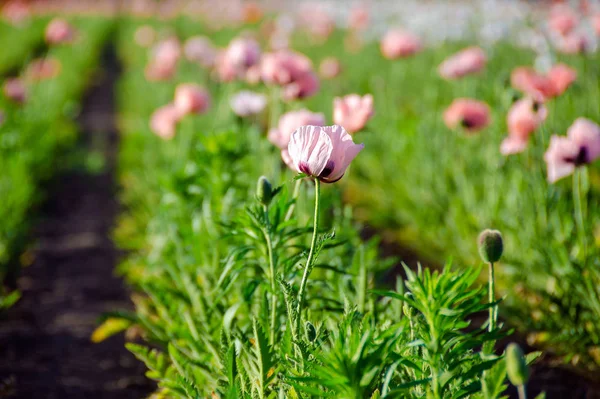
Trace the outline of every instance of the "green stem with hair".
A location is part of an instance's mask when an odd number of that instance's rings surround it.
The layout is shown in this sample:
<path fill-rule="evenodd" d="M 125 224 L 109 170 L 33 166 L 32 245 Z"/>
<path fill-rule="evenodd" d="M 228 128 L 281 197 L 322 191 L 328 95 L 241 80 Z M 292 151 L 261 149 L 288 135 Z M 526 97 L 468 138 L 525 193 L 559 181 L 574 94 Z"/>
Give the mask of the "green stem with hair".
<path fill-rule="evenodd" d="M 489 295 L 489 304 L 493 303 L 495 300 L 495 283 L 494 270 L 494 266 L 493 262 L 490 262 L 488 271 L 489 273 L 489 289 L 488 287 Z M 497 315 L 497 306 L 490 306 L 489 311 L 489 322 L 488 329 L 490 332 L 494 330 L 496 325 Z"/>
<path fill-rule="evenodd" d="M 264 211 L 267 227 L 263 229 L 267 249 L 267 253 L 269 264 L 269 274 L 271 293 L 271 298 L 270 333 L 270 345 L 274 345 L 275 341 L 277 312 L 277 297 L 276 284 L 275 265 L 273 247 L 271 238 L 269 217 L 268 210 L 268 206 L 264 204 Z"/>
<path fill-rule="evenodd" d="M 305 266 L 299 290 L 295 326 L 295 336 L 300 338 L 301 315 L 304 303 L 305 293 L 306 287 L 311 270 L 312 271 L 315 253 L 317 244 L 319 215 L 320 195 L 320 181 L 315 177 L 315 204 L 314 215 L 313 232 L 309 254 Z"/>
<path fill-rule="evenodd" d="M 581 191 L 583 176 L 585 166 L 576 169 L 573 175 L 573 196 L 574 202 L 576 223 L 579 237 L 582 246 L 583 254 L 583 264 L 587 263 L 587 240 L 585 228 L 585 222 L 583 202 L 583 197 Z"/>

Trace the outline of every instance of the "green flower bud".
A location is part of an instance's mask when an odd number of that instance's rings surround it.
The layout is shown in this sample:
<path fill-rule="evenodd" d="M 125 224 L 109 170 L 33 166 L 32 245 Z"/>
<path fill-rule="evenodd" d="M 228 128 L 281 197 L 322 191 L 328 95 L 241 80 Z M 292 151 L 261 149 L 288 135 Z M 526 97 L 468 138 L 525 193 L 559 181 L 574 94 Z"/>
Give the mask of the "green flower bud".
<path fill-rule="evenodd" d="M 489 263 L 494 263 L 498 261 L 501 257 L 503 252 L 503 241 L 501 233 L 496 230 L 485 229 L 479 236 L 478 241 L 479 251 L 480 255 L 484 262 Z"/>
<path fill-rule="evenodd" d="M 521 386 L 527 383 L 529 376 L 529 370 L 523 353 L 520 347 L 515 343 L 510 343 L 506 349 L 505 358 L 508 377 L 511 383 L 516 386 Z"/>
<path fill-rule="evenodd" d="M 305 325 L 307 339 L 311 342 L 313 342 L 316 340 L 317 334 L 316 328 L 315 328 L 313 324 L 308 321 L 307 321 Z"/>
<path fill-rule="evenodd" d="M 265 176 L 261 176 L 258 180 L 257 185 L 257 189 L 256 193 L 258 201 L 267 207 L 269 205 L 273 197 L 273 189 L 271 184 Z"/>

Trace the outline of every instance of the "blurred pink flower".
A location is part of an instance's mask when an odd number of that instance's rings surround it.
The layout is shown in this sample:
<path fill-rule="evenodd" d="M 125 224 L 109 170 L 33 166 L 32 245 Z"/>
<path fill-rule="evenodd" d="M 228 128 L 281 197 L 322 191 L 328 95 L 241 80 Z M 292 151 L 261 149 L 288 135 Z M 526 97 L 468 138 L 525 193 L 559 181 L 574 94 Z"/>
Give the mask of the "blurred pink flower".
<path fill-rule="evenodd" d="M 326 79 L 330 79 L 334 78 L 340 74 L 341 70 L 341 65 L 339 61 L 334 57 L 327 57 L 320 62 L 319 69 L 319 73 L 322 78 Z"/>
<path fill-rule="evenodd" d="M 594 162 L 600 157 L 600 126 L 590 120 L 583 118 L 579 118 L 568 128 L 566 137 L 556 135 L 552 135 L 549 147 L 544 157 L 548 169 L 547 174 L 549 182 L 554 182 L 573 173 L 576 167 Z"/>
<path fill-rule="evenodd" d="M 420 39 L 416 36 L 410 33 L 400 29 L 394 29 L 387 32 L 381 41 L 380 48 L 384 57 L 388 59 L 394 59 L 411 56 L 422 50 L 422 44 Z"/>
<path fill-rule="evenodd" d="M 57 18 L 53 18 L 47 26 L 45 32 L 45 39 L 48 44 L 56 44 L 67 43 L 73 40 L 75 36 L 75 30 L 68 22 L 63 19 Z"/>
<path fill-rule="evenodd" d="M 245 81 L 249 84 L 252 85 L 256 85 L 260 83 L 262 75 L 262 73 L 260 65 L 254 65 L 247 69 L 245 77 Z"/>
<path fill-rule="evenodd" d="M 319 88 L 319 82 L 312 68 L 312 62 L 305 56 L 299 53 L 287 50 L 281 50 L 276 52 L 268 53 L 264 55 L 261 63 L 261 74 L 264 82 L 270 84 L 276 84 L 284 87 L 283 93 L 284 99 L 288 100 L 307 97 L 313 95 Z"/>
<path fill-rule="evenodd" d="M 489 107 L 486 103 L 472 99 L 466 98 L 459 98 L 454 100 L 451 104 L 445 111 L 443 115 L 444 122 L 450 129 L 454 129 L 458 127 L 462 127 L 468 132 L 476 132 L 488 126 L 490 122 L 490 111 Z"/>
<path fill-rule="evenodd" d="M 145 76 L 150 81 L 168 80 L 175 74 L 178 61 L 181 56 L 181 46 L 179 40 L 175 37 L 171 37 L 158 42 L 152 49 L 151 54 L 151 58 L 145 69 Z"/>
<path fill-rule="evenodd" d="M 247 117 L 261 113 L 267 105 L 267 97 L 263 94 L 245 90 L 239 92 L 232 97 L 230 101 L 230 105 L 235 114 L 241 117 Z"/>
<path fill-rule="evenodd" d="M 210 106 L 210 95 L 207 90 L 196 84 L 192 83 L 185 83 L 177 86 L 175 92 L 174 105 L 180 114 L 184 115 L 193 113 L 198 114 L 206 112 Z"/>
<path fill-rule="evenodd" d="M 554 86 L 549 78 L 539 73 L 530 67 L 516 67 L 511 74 L 511 84 L 513 88 L 522 92 L 532 97 L 538 101 L 543 101 L 554 96 Z"/>
<path fill-rule="evenodd" d="M 150 127 L 153 132 L 160 137 L 166 140 L 170 140 L 175 136 L 177 124 L 182 116 L 179 110 L 173 104 L 169 104 L 157 109 L 152 115 L 150 121 Z"/>
<path fill-rule="evenodd" d="M 156 32 L 153 27 L 148 25 L 144 25 L 137 28 L 134 34 L 134 39 L 137 44 L 142 47 L 150 47 L 154 42 L 156 38 Z"/>
<path fill-rule="evenodd" d="M 299 19 L 300 25 L 314 37 L 322 41 L 326 40 L 335 29 L 335 22 L 323 7 L 317 2 L 304 3 L 299 13 Z"/>
<path fill-rule="evenodd" d="M 558 96 L 564 93 L 567 89 L 577 78 L 577 73 L 574 69 L 570 67 L 565 64 L 560 63 L 553 66 L 548 73 L 548 77 L 554 89 L 554 96 Z"/>
<path fill-rule="evenodd" d="M 600 36 L 600 13 L 596 14 L 591 17 L 591 23 L 595 33 L 598 36 Z"/>
<path fill-rule="evenodd" d="M 38 58 L 31 61 L 27 67 L 25 74 L 27 78 L 36 81 L 54 78 L 60 74 L 61 68 L 61 62 L 54 58 L 49 57 L 47 58 Z"/>
<path fill-rule="evenodd" d="M 314 113 L 306 109 L 302 109 L 297 111 L 291 111 L 284 114 L 280 117 L 277 128 L 271 128 L 268 134 L 268 138 L 271 143 L 282 149 L 287 149 L 290 138 L 293 132 L 301 126 L 307 125 L 322 126 L 326 124 L 325 118 L 322 113 Z"/>
<path fill-rule="evenodd" d="M 480 47 L 473 46 L 462 50 L 446 59 L 438 68 L 439 74 L 446 79 L 457 79 L 469 74 L 481 71 L 485 66 L 487 61 L 485 53 Z"/>
<path fill-rule="evenodd" d="M 21 79 L 17 78 L 8 78 L 4 83 L 3 88 L 3 92 L 6 97 L 11 100 L 17 103 L 21 104 L 25 102 L 27 97 L 27 91 L 24 83 Z"/>
<path fill-rule="evenodd" d="M 242 37 L 234 38 L 229 44 L 228 47 L 217 56 L 217 71 L 222 81 L 230 81 L 236 79 L 245 79 L 247 70 L 260 62 L 261 52 L 259 44 L 254 39 Z"/>
<path fill-rule="evenodd" d="M 333 120 L 336 125 L 341 125 L 350 133 L 354 133 L 359 131 L 363 128 L 374 113 L 373 106 L 373 96 L 369 94 L 361 97 L 359 94 L 351 94 L 340 98 L 338 97 L 334 98 L 334 103 Z"/>
<path fill-rule="evenodd" d="M 25 1 L 19 0 L 13 0 L 5 3 L 5 4 L 2 8 L 2 17 L 7 21 L 12 24 L 19 24 L 30 17 L 31 12 L 29 6 Z"/>
<path fill-rule="evenodd" d="M 524 98 L 514 103 L 508 113 L 507 117 L 508 137 L 502 142 L 500 150 L 503 155 L 508 155 L 522 152 L 527 146 L 530 136 L 547 117 L 547 111 L 544 105 L 535 101 L 531 98 Z"/>
<path fill-rule="evenodd" d="M 579 21 L 577 16 L 573 10 L 569 7 L 564 5 L 558 5 L 553 7 L 551 11 L 549 16 L 548 23 L 550 29 L 556 32 L 561 35 L 565 35 L 571 32 L 577 25 Z"/>
<path fill-rule="evenodd" d="M 212 67 L 215 63 L 217 56 L 217 50 L 206 36 L 194 36 L 187 40 L 184 45 L 184 54 L 187 59 L 192 62 L 196 62 L 206 68 Z"/>
<path fill-rule="evenodd" d="M 368 9 L 364 6 L 355 6 L 351 11 L 349 16 L 348 23 L 349 29 L 357 31 L 366 29 L 368 25 L 369 21 L 369 14 Z"/>
<path fill-rule="evenodd" d="M 580 32 L 574 31 L 567 34 L 556 39 L 556 42 L 555 42 L 557 50 L 565 54 L 577 54 L 584 53 L 587 49 L 588 45 L 588 41 L 584 34 Z"/>
<path fill-rule="evenodd" d="M 176 64 L 163 63 L 155 62 L 150 62 L 146 67 L 144 71 L 145 72 L 145 76 L 148 81 L 159 81 L 168 80 L 173 77 L 176 71 Z"/>
<path fill-rule="evenodd" d="M 310 125 L 298 128 L 292 135 L 288 147 L 289 156 L 292 160 L 293 168 L 300 173 L 317 178 L 326 183 L 332 183 L 341 179 L 352 161 L 364 147 L 364 144 L 355 144 L 350 136 L 341 126 L 337 125 L 323 127 Z"/>

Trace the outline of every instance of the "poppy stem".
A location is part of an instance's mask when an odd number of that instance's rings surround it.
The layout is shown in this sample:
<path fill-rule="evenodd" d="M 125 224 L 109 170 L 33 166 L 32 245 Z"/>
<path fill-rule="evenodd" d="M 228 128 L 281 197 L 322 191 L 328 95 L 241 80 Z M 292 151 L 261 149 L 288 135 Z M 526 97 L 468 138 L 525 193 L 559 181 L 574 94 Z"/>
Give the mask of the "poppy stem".
<path fill-rule="evenodd" d="M 264 205 L 265 218 L 267 225 L 263 230 L 267 249 L 267 253 L 269 264 L 269 273 L 271 292 L 271 299 L 270 336 L 269 344 L 274 345 L 276 333 L 277 305 L 276 277 L 275 272 L 275 265 L 272 241 L 271 238 L 270 223 L 269 219 L 268 206 Z"/>
<path fill-rule="evenodd" d="M 488 289 L 489 293 L 489 304 L 493 303 L 495 300 L 495 287 L 494 268 L 494 264 L 490 261 L 488 270 L 489 272 L 489 283 L 488 281 L 489 287 Z M 489 319 L 488 329 L 491 333 L 495 328 L 497 316 L 497 307 L 492 305 L 489 309 Z"/>
<path fill-rule="evenodd" d="M 285 221 L 289 221 L 293 215 L 295 208 L 298 196 L 299 196 L 302 179 L 298 179 L 295 183 L 294 190 L 292 196 L 292 204 L 291 204 L 285 217 Z"/>
<path fill-rule="evenodd" d="M 585 223 L 583 205 L 583 197 L 581 191 L 584 170 L 585 166 L 575 169 L 573 176 L 573 196 L 575 211 L 575 215 L 578 233 L 581 242 L 583 253 L 583 261 L 584 267 L 587 262 L 587 241 L 585 229 Z"/>
<path fill-rule="evenodd" d="M 320 182 L 318 178 L 315 178 L 315 206 L 314 215 L 313 232 L 309 254 L 305 266 L 298 294 L 298 300 L 296 316 L 295 331 L 295 336 L 298 340 L 300 336 L 301 317 L 304 301 L 306 285 L 307 285 L 308 278 L 313 268 L 314 257 L 317 244 L 319 215 L 320 193 Z"/>

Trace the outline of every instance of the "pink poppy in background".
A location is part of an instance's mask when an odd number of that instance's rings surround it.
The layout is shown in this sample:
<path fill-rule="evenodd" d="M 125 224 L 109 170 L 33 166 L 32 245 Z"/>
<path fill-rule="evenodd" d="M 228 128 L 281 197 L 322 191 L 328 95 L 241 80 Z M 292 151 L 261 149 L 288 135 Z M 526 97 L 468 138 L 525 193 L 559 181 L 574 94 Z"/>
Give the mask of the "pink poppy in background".
<path fill-rule="evenodd" d="M 565 64 L 560 63 L 553 66 L 548 73 L 548 77 L 554 89 L 554 96 L 558 96 L 564 93 L 567 89 L 577 78 L 577 73 L 574 69 L 570 67 Z"/>
<path fill-rule="evenodd" d="M 262 73 L 260 65 L 254 65 L 247 69 L 245 76 L 245 80 L 248 84 L 252 85 L 256 85 L 260 83 L 262 77 Z"/>
<path fill-rule="evenodd" d="M 318 79 L 313 71 L 312 62 L 304 55 L 288 50 L 280 50 L 280 51 L 269 53 L 264 55 L 261 63 L 261 75 L 264 82 L 268 84 L 275 84 L 283 86 L 283 95 L 284 99 L 289 100 L 308 97 L 317 92 L 319 88 L 319 83 Z"/>
<path fill-rule="evenodd" d="M 487 60 L 485 53 L 480 47 L 473 46 L 462 50 L 446 59 L 438 68 L 439 73 L 443 78 L 451 80 L 463 77 L 463 76 L 481 71 L 485 67 Z"/>
<path fill-rule="evenodd" d="M 149 47 L 153 44 L 156 39 L 156 31 L 150 25 L 144 25 L 137 28 L 134 34 L 134 39 L 137 44 L 142 47 Z"/>
<path fill-rule="evenodd" d="M 251 23 L 256 23 L 262 19 L 263 15 L 263 11 L 260 5 L 256 2 L 251 1 L 244 2 L 242 11 L 243 17 L 243 22 L 253 24 Z"/>
<path fill-rule="evenodd" d="M 39 58 L 32 61 L 30 63 L 27 67 L 25 74 L 27 78 L 36 81 L 48 79 L 51 79 L 59 75 L 61 70 L 61 63 L 57 59 L 48 57 L 50 58 Z"/>
<path fill-rule="evenodd" d="M 394 29 L 387 32 L 384 36 L 380 44 L 381 51 L 384 57 L 388 59 L 394 59 L 411 56 L 422 50 L 422 44 L 420 39 L 415 35 L 400 29 Z"/>
<path fill-rule="evenodd" d="M 222 81 L 230 81 L 236 79 L 245 79 L 247 70 L 260 62 L 261 54 L 260 46 L 254 39 L 242 37 L 239 37 L 232 40 L 229 44 L 227 48 L 219 53 L 216 60 L 217 73 Z"/>
<path fill-rule="evenodd" d="M 299 14 L 299 22 L 302 27 L 314 37 L 322 41 L 327 39 L 335 29 L 335 22 L 323 7 L 317 2 L 311 2 L 309 3 L 305 3 L 301 8 Z"/>
<path fill-rule="evenodd" d="M 574 28 L 578 25 L 579 21 L 577 16 L 573 10 L 569 6 L 559 5 L 554 7 L 553 7 L 550 13 L 548 21 L 549 28 L 555 32 L 561 35 L 565 35 L 573 31 Z"/>
<path fill-rule="evenodd" d="M 185 83 L 177 86 L 175 92 L 174 105 L 181 115 L 184 115 L 193 113 L 198 114 L 206 112 L 210 106 L 210 95 L 206 89 L 194 83 Z"/>
<path fill-rule="evenodd" d="M 176 71 L 176 64 L 163 63 L 155 62 L 150 62 L 146 67 L 144 71 L 145 72 L 145 76 L 148 81 L 161 81 L 168 80 L 172 78 Z"/>
<path fill-rule="evenodd" d="M 159 64 L 164 64 L 175 65 L 178 61 L 181 56 L 182 52 L 181 45 L 177 37 L 173 36 L 158 42 L 152 49 L 152 53 L 151 56 L 152 62 Z"/>
<path fill-rule="evenodd" d="M 23 1 L 19 0 L 14 0 L 12 1 L 8 1 L 2 8 L 2 17 L 7 21 L 13 24 L 18 24 L 28 19 L 31 13 L 30 9 L 27 3 Z"/>
<path fill-rule="evenodd" d="M 215 63 L 217 56 L 217 50 L 209 39 L 203 36 L 194 36 L 187 40 L 184 45 L 184 54 L 187 60 L 197 63 L 206 68 L 212 67 Z"/>
<path fill-rule="evenodd" d="M 555 43 L 557 50 L 565 54 L 579 54 L 584 53 L 587 49 L 588 45 L 588 41 L 583 33 L 574 31 L 556 39 Z"/>
<path fill-rule="evenodd" d="M 556 135 L 552 135 L 549 147 L 544 156 L 548 168 L 547 174 L 549 182 L 554 182 L 573 173 L 576 167 L 591 163 L 600 158 L 600 127 L 592 121 L 585 118 L 579 118 L 568 128 L 566 137 Z"/>
<path fill-rule="evenodd" d="M 554 96 L 554 86 L 549 78 L 539 73 L 530 67 L 516 67 L 511 74 L 511 84 L 513 88 L 522 92 L 534 98 L 538 101 L 543 101 Z"/>
<path fill-rule="evenodd" d="M 530 135 L 534 132 L 547 117 L 547 111 L 544 105 L 535 101 L 531 98 L 523 98 L 514 103 L 508 113 L 507 117 L 508 137 L 502 141 L 500 150 L 503 155 L 508 155 L 518 153 L 524 151 L 527 147 Z"/>
<path fill-rule="evenodd" d="M 490 111 L 489 107 L 486 103 L 472 99 L 466 98 L 459 98 L 454 100 L 451 104 L 445 111 L 443 115 L 444 121 L 448 128 L 453 129 L 460 127 L 464 128 L 468 132 L 475 132 L 485 128 L 490 124 Z"/>
<path fill-rule="evenodd" d="M 341 70 L 341 65 L 339 61 L 334 57 L 327 57 L 320 62 L 319 69 L 319 73 L 322 78 L 327 79 L 331 79 L 336 77 L 340 74 Z"/>
<path fill-rule="evenodd" d="M 17 103 L 21 104 L 25 102 L 27 97 L 27 91 L 24 83 L 21 79 L 17 78 L 10 78 L 5 81 L 3 87 L 3 92 L 6 97 L 11 100 Z"/>
<path fill-rule="evenodd" d="M 600 36 L 600 13 L 598 14 L 596 14 L 591 17 L 591 23 L 595 33 L 598 36 Z"/>
<path fill-rule="evenodd" d="M 326 126 L 309 126 L 299 127 L 292 135 L 288 147 L 288 153 L 295 171 L 317 178 L 324 183 L 333 183 L 341 179 L 352 161 L 364 147 L 364 144 L 355 144 L 349 134 L 340 125 Z"/>
<path fill-rule="evenodd" d="M 173 104 L 169 104 L 157 109 L 152 115 L 150 121 L 150 127 L 153 132 L 160 137 L 166 140 L 172 139 L 176 133 L 177 124 L 182 116 L 179 110 Z"/>
<path fill-rule="evenodd" d="M 235 114 L 241 117 L 246 117 L 259 114 L 264 110 L 267 104 L 267 96 L 263 94 L 245 90 L 237 93 L 230 100 L 230 106 Z"/>
<path fill-rule="evenodd" d="M 270 129 L 268 136 L 269 141 L 276 146 L 282 149 L 287 149 L 290 138 L 293 132 L 301 126 L 307 125 L 322 126 L 326 124 L 325 118 L 322 113 L 314 113 L 305 109 L 295 111 L 291 111 L 284 114 L 279 119 L 277 128 Z"/>
<path fill-rule="evenodd" d="M 356 94 L 345 95 L 343 98 L 336 97 L 334 100 L 333 113 L 333 120 L 336 125 L 341 125 L 350 133 L 354 133 L 359 131 L 364 128 L 369 119 L 374 115 L 373 96 L 369 94 L 361 97 L 360 95 Z"/>
<path fill-rule="evenodd" d="M 63 19 L 55 18 L 47 25 L 45 32 L 45 39 L 48 44 L 58 44 L 71 42 L 75 36 L 75 30 L 68 22 Z"/>
<path fill-rule="evenodd" d="M 369 19 L 369 14 L 368 9 L 364 6 L 355 6 L 351 11 L 349 16 L 348 23 L 349 28 L 356 31 L 363 30 L 368 27 Z"/>

